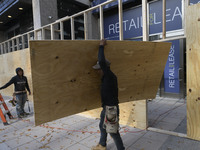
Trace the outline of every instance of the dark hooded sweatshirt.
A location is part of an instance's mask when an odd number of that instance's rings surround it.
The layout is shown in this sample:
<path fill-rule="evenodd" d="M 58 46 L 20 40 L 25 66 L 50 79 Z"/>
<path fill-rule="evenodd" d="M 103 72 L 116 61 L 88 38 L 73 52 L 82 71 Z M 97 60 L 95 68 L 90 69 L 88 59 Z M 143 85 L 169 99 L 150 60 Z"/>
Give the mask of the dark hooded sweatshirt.
<path fill-rule="evenodd" d="M 22 68 L 18 68 L 17 67 L 16 72 L 17 75 L 13 77 L 12 78 L 9 82 L 4 85 L 5 86 L 0 87 L 0 91 L 2 89 L 4 89 L 11 85 L 12 84 L 14 84 L 15 90 L 15 92 L 25 91 L 26 88 L 30 93 L 30 90 L 27 79 L 23 74 L 21 77 L 18 75 L 18 71 L 21 70 L 22 70 L 23 73 L 23 69 Z"/>
<path fill-rule="evenodd" d="M 106 106 L 104 105 L 111 106 L 117 106 L 118 104 L 118 87 L 117 78 L 115 74 L 111 71 L 109 66 L 107 66 L 104 54 L 104 46 L 99 46 L 99 50 L 98 57 L 99 64 L 104 74 L 101 80 L 101 93 L 102 107 Z"/>

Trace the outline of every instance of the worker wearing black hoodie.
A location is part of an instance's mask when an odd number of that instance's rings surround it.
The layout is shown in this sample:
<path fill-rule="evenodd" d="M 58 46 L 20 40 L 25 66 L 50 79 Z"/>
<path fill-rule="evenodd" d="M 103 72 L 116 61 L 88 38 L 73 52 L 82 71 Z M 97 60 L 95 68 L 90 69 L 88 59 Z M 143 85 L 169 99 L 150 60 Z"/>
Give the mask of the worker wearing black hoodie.
<path fill-rule="evenodd" d="M 17 101 L 16 105 L 16 109 L 18 117 L 19 118 L 21 118 L 29 114 L 24 111 L 24 109 L 25 103 L 27 99 L 27 95 L 26 88 L 28 91 L 30 96 L 31 94 L 31 93 L 28 83 L 27 79 L 24 75 L 23 69 L 19 67 L 20 68 L 16 68 L 16 73 L 17 75 L 13 77 L 12 78 L 9 82 L 4 85 L 5 86 L 0 87 L 0 90 L 6 88 L 12 84 L 14 84 L 15 89 L 16 101 Z"/>

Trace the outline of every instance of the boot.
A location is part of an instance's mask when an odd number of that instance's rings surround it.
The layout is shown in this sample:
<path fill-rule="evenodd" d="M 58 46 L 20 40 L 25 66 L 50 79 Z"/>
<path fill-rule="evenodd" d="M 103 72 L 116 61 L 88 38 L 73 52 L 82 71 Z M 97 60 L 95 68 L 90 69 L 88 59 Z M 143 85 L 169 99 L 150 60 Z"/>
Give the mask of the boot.
<path fill-rule="evenodd" d="M 106 147 L 103 146 L 99 144 L 96 146 L 92 147 L 92 149 L 90 150 L 106 150 Z"/>

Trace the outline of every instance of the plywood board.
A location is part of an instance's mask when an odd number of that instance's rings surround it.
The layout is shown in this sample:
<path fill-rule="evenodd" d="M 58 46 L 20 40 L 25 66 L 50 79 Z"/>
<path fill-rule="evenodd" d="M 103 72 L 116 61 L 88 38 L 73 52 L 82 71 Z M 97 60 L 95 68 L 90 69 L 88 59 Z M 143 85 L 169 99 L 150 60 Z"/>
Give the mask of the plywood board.
<path fill-rule="evenodd" d="M 188 137 L 189 137 L 196 140 L 200 140 L 200 41 L 200 21 L 197 20 L 200 18 L 200 4 L 196 4 L 196 5 L 189 6 L 187 9 L 186 22 L 187 22 L 186 26 L 187 44 L 187 133 Z"/>
<path fill-rule="evenodd" d="M 8 82 L 12 77 L 16 75 L 15 69 L 18 67 L 19 67 L 23 68 L 25 76 L 27 77 L 31 91 L 32 89 L 32 82 L 31 75 L 30 58 L 30 53 L 29 49 L 25 49 L 23 50 L 17 51 L 0 55 L 0 86 L 2 86 Z M 0 91 L 3 94 L 1 95 L 12 96 L 14 91 L 14 86 L 12 85 L 7 88 Z M 33 99 L 31 98 L 29 97 L 29 99 Z"/>
<path fill-rule="evenodd" d="M 31 64 L 34 95 L 35 119 L 36 125 L 74 114 L 100 107 L 100 77 L 96 71 L 91 68 L 96 63 L 99 45 L 99 41 L 31 41 L 30 44 Z M 107 41 L 108 44 L 105 48 L 105 54 L 107 59 L 111 61 L 111 69 L 118 76 L 119 98 L 120 103 L 130 101 L 155 98 L 165 66 L 171 44 L 169 43 L 143 42 L 127 41 Z"/>

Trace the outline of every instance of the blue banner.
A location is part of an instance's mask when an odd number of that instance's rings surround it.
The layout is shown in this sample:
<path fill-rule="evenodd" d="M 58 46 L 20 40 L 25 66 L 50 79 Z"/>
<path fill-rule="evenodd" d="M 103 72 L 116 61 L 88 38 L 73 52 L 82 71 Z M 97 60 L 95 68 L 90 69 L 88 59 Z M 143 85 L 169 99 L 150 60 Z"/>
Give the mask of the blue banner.
<path fill-rule="evenodd" d="M 182 0 L 167 0 L 166 3 L 166 31 L 170 31 L 175 30 L 182 29 Z M 149 34 L 153 34 L 162 32 L 162 1 L 158 1 L 150 4 L 149 24 L 150 25 Z"/>
<path fill-rule="evenodd" d="M 124 39 L 129 39 L 135 37 L 142 36 L 142 8 L 140 7 L 135 7 L 137 8 L 130 9 L 123 12 L 123 23 Z M 182 0 L 167 0 L 166 8 L 166 31 L 170 31 L 175 30 L 182 29 L 182 6 L 181 4 Z M 153 34 L 162 32 L 162 1 L 158 1 L 150 3 L 150 9 L 149 22 L 150 28 L 149 30 L 150 34 Z M 114 14 L 112 15 L 108 15 L 104 17 L 104 35 L 106 39 L 117 40 L 119 39 L 119 31 L 118 14 Z"/>
<path fill-rule="evenodd" d="M 142 36 L 142 9 L 141 7 L 137 7 L 124 11 L 123 14 L 123 23 L 124 39 L 129 39 L 135 37 Z M 182 0 L 167 0 L 166 3 L 166 31 L 171 31 L 175 30 L 182 29 Z M 149 34 L 154 34 L 162 32 L 162 1 L 161 0 L 150 3 L 149 8 L 150 6 L 149 23 Z M 105 15 L 104 18 L 104 35 L 106 39 L 114 40 L 118 40 L 119 38 L 119 31 L 118 14 L 114 14 L 110 15 Z M 200 0 L 191 0 L 190 3 L 193 4 L 200 3 Z"/>
<path fill-rule="evenodd" d="M 141 36 L 142 30 L 142 12 L 140 7 L 130 10 L 126 11 L 124 11 L 123 16 L 123 21 L 124 39 L 125 39 L 133 37 Z M 106 39 L 114 40 L 118 40 L 119 38 L 119 31 L 118 14 L 113 14 L 115 15 L 105 16 L 104 19 L 104 35 Z"/>
<path fill-rule="evenodd" d="M 178 93 L 180 92 L 179 75 L 180 58 L 180 45 L 179 40 L 173 40 L 175 41 L 168 41 L 173 43 L 172 44 L 169 54 L 167 62 L 165 67 L 164 74 L 164 91 L 170 93 Z"/>

